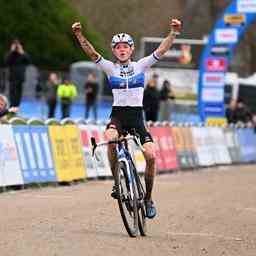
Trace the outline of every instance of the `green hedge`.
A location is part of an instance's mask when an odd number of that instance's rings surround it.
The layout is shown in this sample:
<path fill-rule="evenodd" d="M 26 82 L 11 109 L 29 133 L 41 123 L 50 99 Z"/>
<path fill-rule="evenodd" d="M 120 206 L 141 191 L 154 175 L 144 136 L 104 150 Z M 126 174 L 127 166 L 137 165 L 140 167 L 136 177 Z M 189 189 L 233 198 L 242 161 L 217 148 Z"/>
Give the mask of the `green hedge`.
<path fill-rule="evenodd" d="M 0 4 L 0 36 L 1 40 L 0 49 L 0 56 L 4 56 L 9 49 L 10 42 L 14 38 L 19 38 L 24 44 L 25 51 L 27 51 L 31 56 L 34 64 L 43 68 L 60 69 L 66 69 L 70 63 L 80 60 L 86 60 L 87 58 L 79 48 L 78 44 L 74 38 L 71 29 L 71 25 L 76 21 L 81 21 L 84 28 L 83 30 L 88 38 L 95 46 L 98 51 L 105 56 L 109 54 L 102 48 L 101 39 L 99 35 L 89 27 L 86 18 L 78 15 L 77 11 L 73 8 L 68 0 L 13 0 L 11 1 L 4 1 L 4 3 Z M 3 58 L 0 57 L 0 65 L 3 66 Z"/>

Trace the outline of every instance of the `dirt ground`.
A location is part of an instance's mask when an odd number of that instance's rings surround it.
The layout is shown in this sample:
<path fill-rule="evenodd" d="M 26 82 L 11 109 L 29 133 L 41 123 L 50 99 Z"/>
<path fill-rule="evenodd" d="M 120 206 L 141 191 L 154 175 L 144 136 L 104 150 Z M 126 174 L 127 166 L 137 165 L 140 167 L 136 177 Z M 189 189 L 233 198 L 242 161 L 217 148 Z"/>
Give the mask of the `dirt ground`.
<path fill-rule="evenodd" d="M 158 217 L 148 222 L 148 237 L 129 238 L 123 226 L 116 203 L 110 196 L 113 181 L 92 181 L 72 186 L 51 187 L 40 189 L 28 189 L 21 191 L 14 191 L 0 194 L 0 256 L 49 256 L 112 255 L 131 256 L 136 255 L 159 256 L 166 255 L 195 256 L 208 255 L 219 256 L 256 256 L 256 166 L 238 166 L 234 167 L 221 167 L 213 169 L 157 176 L 154 195 L 158 211 Z"/>

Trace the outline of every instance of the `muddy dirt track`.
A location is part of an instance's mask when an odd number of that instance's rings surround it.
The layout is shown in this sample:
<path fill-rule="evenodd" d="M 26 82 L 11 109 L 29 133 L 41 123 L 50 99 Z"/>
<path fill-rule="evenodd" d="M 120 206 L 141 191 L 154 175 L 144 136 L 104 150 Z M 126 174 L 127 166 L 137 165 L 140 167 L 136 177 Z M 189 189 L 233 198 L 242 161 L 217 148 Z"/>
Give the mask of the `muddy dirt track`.
<path fill-rule="evenodd" d="M 154 195 L 158 210 L 158 217 L 154 220 L 148 222 L 148 237 L 129 238 L 122 224 L 116 202 L 109 197 L 113 181 L 93 181 L 78 185 L 53 188 L 31 189 L 0 194 L 1 211 L 0 216 L 0 256 L 50 256 L 111 255 L 130 256 L 137 255 L 158 256 L 167 255 L 196 256 L 204 255 L 223 256 L 256 256 L 256 166 L 238 166 L 169 175 L 162 175 L 157 177 Z"/>

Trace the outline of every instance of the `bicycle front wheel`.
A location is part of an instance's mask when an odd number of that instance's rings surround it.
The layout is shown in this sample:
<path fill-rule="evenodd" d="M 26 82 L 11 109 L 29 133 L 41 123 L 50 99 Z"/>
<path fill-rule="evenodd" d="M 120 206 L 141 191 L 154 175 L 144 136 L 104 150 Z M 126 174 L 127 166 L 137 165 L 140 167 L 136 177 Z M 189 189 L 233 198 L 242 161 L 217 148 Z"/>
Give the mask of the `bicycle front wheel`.
<path fill-rule="evenodd" d="M 128 233 L 131 237 L 136 237 L 138 233 L 138 204 L 137 191 L 135 187 L 135 180 L 132 174 L 129 174 L 126 166 L 124 162 L 119 162 L 117 165 L 116 175 L 115 180 L 116 187 L 118 195 L 118 203 L 122 219 L 125 227 Z"/>
<path fill-rule="evenodd" d="M 147 229 L 146 222 L 146 211 L 144 199 L 145 196 L 145 192 L 139 176 L 137 175 L 136 183 L 138 192 L 138 225 L 139 227 L 140 233 L 142 236 L 146 236 Z"/>

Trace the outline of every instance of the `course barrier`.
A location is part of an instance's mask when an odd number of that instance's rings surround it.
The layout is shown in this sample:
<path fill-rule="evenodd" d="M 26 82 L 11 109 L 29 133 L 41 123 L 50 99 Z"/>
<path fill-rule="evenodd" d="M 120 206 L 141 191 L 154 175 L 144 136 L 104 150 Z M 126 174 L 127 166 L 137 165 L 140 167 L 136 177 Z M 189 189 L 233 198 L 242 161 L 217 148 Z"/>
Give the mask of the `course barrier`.
<path fill-rule="evenodd" d="M 186 154 L 185 139 L 183 136 L 182 132 L 181 127 L 172 127 L 172 134 L 174 142 L 176 153 L 176 154 L 178 161 L 178 165 L 180 169 L 185 169 L 189 168 L 189 163 Z"/>
<path fill-rule="evenodd" d="M 231 160 L 233 164 L 237 164 L 241 162 L 240 147 L 239 142 L 237 136 L 235 132 L 235 129 L 230 127 L 228 127 L 224 129 L 225 139 L 224 144 L 227 145 L 227 146 Z"/>
<path fill-rule="evenodd" d="M 225 144 L 225 138 L 224 129 L 223 129 L 219 127 L 208 127 L 206 128 L 209 133 L 209 143 L 211 147 L 211 153 L 214 159 L 214 163 L 218 165 L 232 164 L 230 163 L 232 163 L 230 155 L 228 149 L 227 144 Z"/>
<path fill-rule="evenodd" d="M 96 153 L 96 160 L 94 159 L 93 163 L 94 163 L 98 178 L 99 177 L 108 177 L 112 175 L 111 172 L 110 166 L 108 161 L 107 152 L 107 148 L 106 146 L 102 146 L 102 147 L 97 148 Z M 94 137 L 95 138 L 97 143 L 104 140 L 104 126 L 98 125 L 87 125 L 87 130 L 89 134 L 90 137 Z"/>
<path fill-rule="evenodd" d="M 184 143 L 184 152 L 186 160 L 187 166 L 187 168 L 196 168 L 198 165 L 198 158 L 196 152 L 196 148 L 195 144 L 196 144 L 193 139 L 191 127 L 180 127 L 179 129 L 181 132 L 181 136 L 183 137 Z"/>
<path fill-rule="evenodd" d="M 236 134 L 239 142 L 240 148 L 240 156 L 241 162 L 246 163 L 253 162 L 256 160 L 255 157 L 256 157 L 255 146 L 256 141 L 255 140 L 255 136 L 254 131 L 250 128 L 240 128 L 236 130 Z"/>
<path fill-rule="evenodd" d="M 96 178 L 98 177 L 98 173 L 97 171 L 98 169 L 96 165 L 95 161 L 92 156 L 90 146 L 90 134 L 86 125 L 79 125 L 79 127 L 81 135 L 82 147 L 85 160 L 84 164 L 87 172 L 87 177 L 90 178 Z"/>
<path fill-rule="evenodd" d="M 52 145 L 53 153 L 53 158 L 54 158 L 57 177 L 58 182 L 69 182 L 75 180 L 84 179 L 86 176 L 86 172 L 84 162 L 84 158 L 80 136 L 80 132 L 77 126 L 71 125 L 65 126 L 49 126 L 49 132 Z"/>
<path fill-rule="evenodd" d="M 215 165 L 214 157 L 212 148 L 213 144 L 209 135 L 209 132 L 206 127 L 192 127 L 192 135 L 196 150 L 196 152 L 198 159 L 198 163 L 200 167 L 209 167 Z"/>
<path fill-rule="evenodd" d="M 10 186 L 36 183 L 63 182 L 70 182 L 77 180 L 92 178 L 113 177 L 110 168 L 107 156 L 107 147 L 101 147 L 97 149 L 97 161 L 92 157 L 90 143 L 90 138 L 94 136 L 97 142 L 104 140 L 105 125 L 87 124 L 83 123 L 76 125 L 68 123 L 64 125 L 56 124 L 48 125 L 31 125 L 0 125 L 0 187 L 4 188 Z M 225 165 L 256 162 L 256 134 L 252 128 L 219 127 L 182 125 L 172 126 L 169 123 L 164 125 L 150 126 L 149 130 L 155 142 L 156 148 L 156 164 L 158 172 L 167 172 L 177 170 L 182 170 L 195 169 L 219 165 Z M 142 173 L 145 171 L 145 161 L 142 153 L 132 140 L 129 145 L 139 172 Z"/>
<path fill-rule="evenodd" d="M 52 154 L 47 127 L 41 126 L 28 126 L 23 125 L 19 126 L 14 126 L 13 129 L 14 137 L 17 147 L 20 162 L 20 166 L 23 176 L 24 184 L 35 183 L 53 182 L 56 181 L 56 175 L 53 162 Z"/>
<path fill-rule="evenodd" d="M 176 151 L 174 147 L 174 144 L 172 136 L 172 130 L 168 127 L 150 127 L 150 132 L 155 142 L 157 150 L 156 151 L 156 160 L 157 170 L 160 171 L 165 171 L 176 170 L 178 167 L 178 163 L 177 158 Z"/>
<path fill-rule="evenodd" d="M 12 127 L 11 125 L 1 125 L 0 128 L 0 186 L 2 187 L 14 185 L 20 185 L 24 184 L 24 182 L 21 171 L 18 154 L 14 139 Z"/>

